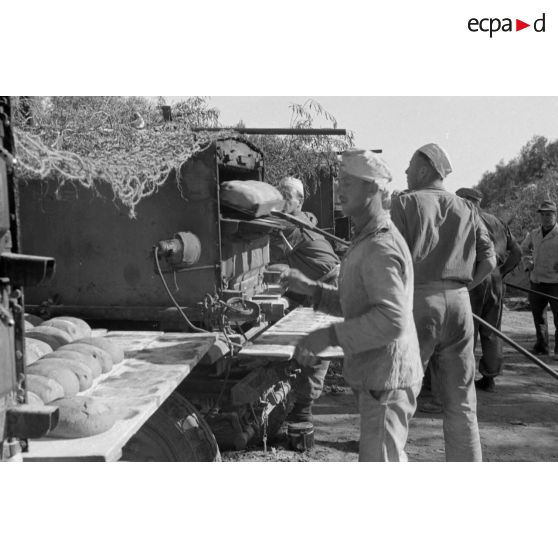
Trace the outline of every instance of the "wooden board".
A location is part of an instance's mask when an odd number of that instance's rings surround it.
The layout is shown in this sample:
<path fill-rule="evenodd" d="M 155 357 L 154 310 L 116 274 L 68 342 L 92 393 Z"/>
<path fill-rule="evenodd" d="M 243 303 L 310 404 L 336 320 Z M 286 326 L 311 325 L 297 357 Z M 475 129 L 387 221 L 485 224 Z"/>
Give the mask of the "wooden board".
<path fill-rule="evenodd" d="M 276 323 L 257 338 L 240 350 L 239 355 L 243 357 L 263 357 L 280 360 L 289 360 L 293 358 L 297 343 L 312 331 L 342 321 L 342 318 L 331 316 L 320 312 L 316 312 L 311 308 L 301 307 L 295 309 Z M 343 351 L 341 347 L 328 347 L 317 356 L 323 359 L 338 359 L 343 358 Z"/>
<path fill-rule="evenodd" d="M 110 332 L 106 337 L 121 346 L 125 353 L 125 360 L 114 366 L 110 373 L 98 377 L 92 387 L 79 394 L 90 396 L 107 404 L 117 412 L 119 419 L 111 429 L 99 435 L 75 439 L 45 438 L 29 441 L 29 452 L 23 454 L 25 461 L 117 461 L 121 456 L 122 448 L 184 379 L 215 342 L 217 335 L 209 334 L 142 332 Z"/>

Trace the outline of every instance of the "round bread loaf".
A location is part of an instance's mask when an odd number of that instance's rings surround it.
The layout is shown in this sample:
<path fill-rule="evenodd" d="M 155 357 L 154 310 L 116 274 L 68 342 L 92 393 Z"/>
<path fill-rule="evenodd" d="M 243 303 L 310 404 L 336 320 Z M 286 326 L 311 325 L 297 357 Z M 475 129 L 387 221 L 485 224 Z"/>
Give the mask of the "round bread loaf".
<path fill-rule="evenodd" d="M 102 433 L 111 428 L 116 423 L 116 417 L 113 411 L 104 403 L 97 401 L 90 397 L 82 396 L 63 398 L 51 403 L 59 408 L 59 421 L 57 426 L 48 434 L 49 436 L 65 438 L 77 438 L 90 436 Z"/>
<path fill-rule="evenodd" d="M 64 397 L 64 391 L 62 386 L 55 380 L 48 377 L 27 373 L 26 376 L 26 385 L 28 393 L 32 393 L 39 397 L 45 404 L 59 398 Z"/>
<path fill-rule="evenodd" d="M 56 381 L 62 386 L 65 396 L 72 396 L 78 394 L 80 387 L 78 377 L 72 369 L 65 364 L 61 364 L 55 360 L 45 359 L 41 359 L 27 367 L 28 374 L 32 374 L 50 378 Z"/>
<path fill-rule="evenodd" d="M 81 332 L 77 326 L 73 323 L 64 319 L 60 318 L 52 318 L 43 322 L 42 326 L 53 327 L 61 330 L 67 333 L 71 337 L 72 341 L 78 339 L 82 337 Z"/>
<path fill-rule="evenodd" d="M 72 337 L 67 333 L 57 328 L 40 325 L 27 332 L 26 333 L 26 337 L 37 339 L 45 342 L 50 345 L 53 350 L 55 350 L 61 346 L 73 341 Z"/>
<path fill-rule="evenodd" d="M 40 406 L 44 405 L 44 401 L 36 394 L 30 391 L 27 391 L 27 403 L 31 405 L 35 405 Z"/>
<path fill-rule="evenodd" d="M 91 369 L 93 380 L 101 375 L 101 364 L 97 358 L 85 352 L 80 352 L 75 350 L 71 350 L 71 345 L 67 345 L 62 347 L 56 351 L 48 354 L 43 358 L 61 358 L 76 361 L 84 364 Z"/>
<path fill-rule="evenodd" d="M 30 322 L 26 320 L 24 320 L 24 330 L 27 331 L 28 331 L 34 328 L 35 326 Z"/>
<path fill-rule="evenodd" d="M 87 337 L 91 337 L 91 327 L 87 323 L 87 322 L 79 318 L 74 317 L 70 316 L 60 316 L 58 319 L 70 322 L 74 324 L 77 328 L 80 334 L 79 338 Z"/>
<path fill-rule="evenodd" d="M 41 317 L 32 314 L 26 313 L 24 315 L 24 319 L 30 323 L 34 326 L 36 326 L 40 325 L 43 321 Z"/>
<path fill-rule="evenodd" d="M 82 340 L 71 343 L 63 348 L 83 353 L 85 353 L 92 356 L 98 360 L 101 366 L 101 373 L 104 374 L 108 372 L 112 369 L 113 363 L 111 356 L 108 352 L 94 345 L 85 343 Z"/>
<path fill-rule="evenodd" d="M 122 349 L 114 342 L 109 339 L 102 337 L 89 337 L 91 338 L 81 339 L 78 341 L 81 342 L 96 346 L 108 352 L 112 359 L 114 365 L 120 362 L 124 359 L 124 353 Z"/>
<path fill-rule="evenodd" d="M 25 338 L 25 364 L 29 365 L 36 361 L 43 356 L 47 354 L 52 352 L 50 345 L 43 341 L 37 339 L 29 338 Z"/>
<path fill-rule="evenodd" d="M 93 375 L 91 370 L 85 363 L 74 360 L 66 359 L 59 357 L 54 358 L 57 353 L 58 352 L 53 352 L 46 362 L 50 365 L 67 368 L 71 370 L 77 377 L 79 382 L 79 391 L 83 391 L 91 387 L 93 380 Z"/>

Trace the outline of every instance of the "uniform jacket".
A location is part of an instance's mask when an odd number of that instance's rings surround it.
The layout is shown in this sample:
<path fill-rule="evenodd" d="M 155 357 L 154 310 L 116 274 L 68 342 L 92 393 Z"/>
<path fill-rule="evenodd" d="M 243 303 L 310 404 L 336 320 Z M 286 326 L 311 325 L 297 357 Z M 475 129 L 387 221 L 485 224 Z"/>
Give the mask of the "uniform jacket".
<path fill-rule="evenodd" d="M 537 227 L 528 233 L 521 246 L 524 264 L 532 264 L 534 267 L 530 274 L 530 280 L 534 283 L 558 283 L 558 225 L 555 225 L 552 230 L 543 237 L 541 227 Z"/>
<path fill-rule="evenodd" d="M 490 238 L 493 243 L 497 261 L 497 266 L 490 275 L 497 277 L 511 272 L 520 263 L 520 247 L 507 225 L 497 217 L 491 214 L 481 210 L 479 214 L 488 231 Z M 489 277 L 485 278 L 488 282 Z"/>
<path fill-rule="evenodd" d="M 284 263 L 300 271 L 311 279 L 318 280 L 339 265 L 340 261 L 331 244 L 319 233 L 302 229 L 294 225 L 282 230 L 293 250 L 289 253 L 282 240 L 272 239 L 270 247 L 270 258 L 272 263 Z M 313 224 L 303 211 L 293 215 L 308 224 Z"/>
<path fill-rule="evenodd" d="M 421 381 L 423 373 L 416 330 L 413 318 L 413 267 L 409 250 L 404 240 L 387 215 L 379 219 L 371 220 L 356 236 L 342 261 L 338 288 L 326 285 L 318 292 L 317 309 L 335 315 L 341 315 L 346 319 L 334 326 L 337 337 L 345 353 L 344 376 L 353 389 L 383 391 L 409 387 Z"/>
<path fill-rule="evenodd" d="M 432 284 L 437 281 L 449 281 L 465 285 L 471 283 L 476 263 L 495 256 L 494 247 L 487 230 L 473 205 L 441 187 L 432 186 L 424 189 L 409 191 L 392 200 L 391 215 L 393 221 L 409 245 L 414 265 L 416 285 Z"/>

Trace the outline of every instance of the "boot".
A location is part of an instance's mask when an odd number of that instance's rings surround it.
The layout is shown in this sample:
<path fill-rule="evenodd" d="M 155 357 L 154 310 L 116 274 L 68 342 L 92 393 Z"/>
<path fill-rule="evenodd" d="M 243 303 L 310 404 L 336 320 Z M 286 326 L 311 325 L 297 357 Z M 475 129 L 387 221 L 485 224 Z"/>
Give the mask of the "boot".
<path fill-rule="evenodd" d="M 549 355 L 549 351 L 547 347 L 546 349 L 543 347 L 537 342 L 533 347 L 530 352 L 535 355 Z"/>
<path fill-rule="evenodd" d="M 292 409 L 285 419 L 287 423 L 313 422 L 312 407 L 313 401 L 297 401 Z"/>
<path fill-rule="evenodd" d="M 544 323 L 536 324 L 536 331 L 537 341 L 533 348 L 531 352 L 536 355 L 549 355 L 549 349 L 548 326 L 546 322 Z"/>
<path fill-rule="evenodd" d="M 495 381 L 493 377 L 485 376 L 480 379 L 475 381 L 475 387 L 484 391 L 491 392 L 495 392 Z"/>

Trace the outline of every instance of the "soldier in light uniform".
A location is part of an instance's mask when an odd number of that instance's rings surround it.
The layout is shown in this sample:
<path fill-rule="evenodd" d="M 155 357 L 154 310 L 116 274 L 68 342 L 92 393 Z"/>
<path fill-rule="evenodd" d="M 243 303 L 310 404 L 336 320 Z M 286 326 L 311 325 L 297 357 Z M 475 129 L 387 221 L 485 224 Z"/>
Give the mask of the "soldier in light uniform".
<path fill-rule="evenodd" d="M 549 346 L 548 325 L 546 315 L 546 309 L 549 304 L 552 310 L 555 328 L 554 358 L 558 360 L 558 302 L 545 296 L 548 295 L 558 298 L 558 227 L 556 223 L 557 205 L 551 200 L 544 200 L 537 209 L 540 216 L 541 226 L 530 231 L 522 244 L 524 270 L 530 273 L 531 289 L 542 294 L 528 293 L 536 331 L 536 343 L 532 350 L 533 354 L 549 355 Z"/>
<path fill-rule="evenodd" d="M 482 456 L 476 412 L 474 338 L 474 327 L 468 290 L 476 287 L 497 265 L 492 243 L 478 214 L 470 204 L 445 189 L 443 180 L 453 170 L 447 154 L 438 144 L 427 144 L 418 149 L 413 155 L 406 172 L 409 191 L 392 200 L 391 218 L 409 245 L 414 265 L 414 316 L 419 339 L 422 360 L 425 368 L 430 363 L 432 390 L 440 399 L 442 406 L 446 461 L 482 461 Z"/>
<path fill-rule="evenodd" d="M 282 281 L 285 288 L 312 297 L 315 309 L 344 317 L 344 321 L 312 332 L 298 344 L 295 357 L 301 364 L 307 365 L 315 362 L 317 354 L 328 346 L 341 345 L 345 355 L 343 371 L 345 378 L 355 393 L 360 413 L 359 461 L 406 461 L 405 447 L 410 420 L 414 414 L 423 374 L 417 336 L 413 319 L 413 265 L 407 244 L 390 220 L 388 211 L 391 197 L 391 173 L 382 159 L 373 152 L 354 149 L 342 154 L 339 182 L 339 198 L 344 214 L 350 216 L 355 226 L 354 238 L 342 262 L 338 288 L 310 279 L 299 272 L 292 270 L 284 274 Z"/>

